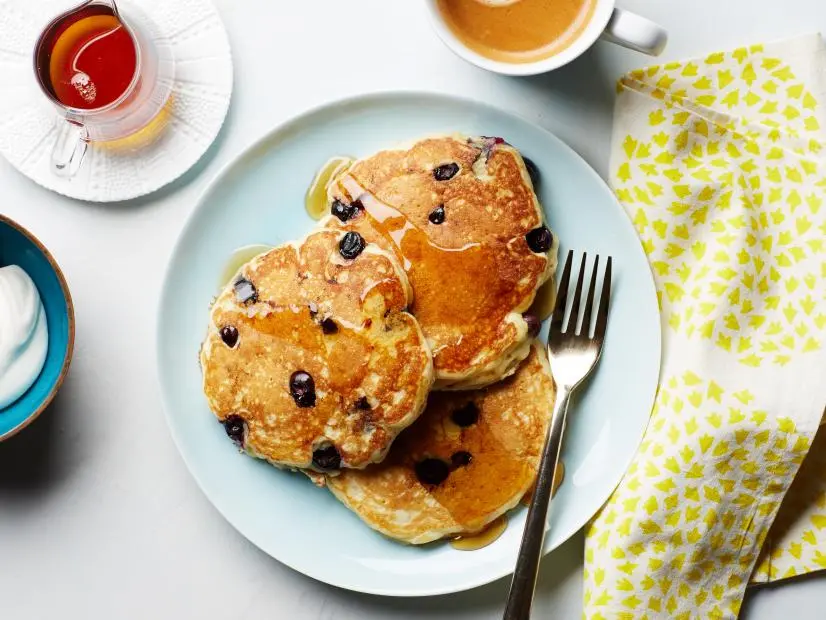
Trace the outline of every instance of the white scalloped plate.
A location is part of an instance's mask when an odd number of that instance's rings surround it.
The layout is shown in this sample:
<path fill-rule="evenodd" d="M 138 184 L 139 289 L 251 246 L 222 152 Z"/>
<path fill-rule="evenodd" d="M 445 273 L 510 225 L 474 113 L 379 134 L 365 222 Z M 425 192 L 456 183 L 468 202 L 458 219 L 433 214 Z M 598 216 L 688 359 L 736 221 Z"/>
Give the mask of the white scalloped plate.
<path fill-rule="evenodd" d="M 32 56 L 37 38 L 51 19 L 79 4 L 81 0 L 0 0 L 0 75 L 4 76 L 0 101 L 0 153 L 20 172 L 45 188 L 73 198 L 98 202 L 122 201 L 150 193 L 172 182 L 192 167 L 207 150 L 219 133 L 229 107 L 233 84 L 233 67 L 228 37 L 217 10 L 209 0 L 141 0 L 140 8 L 172 45 L 176 60 L 176 77 L 167 110 L 168 121 L 160 137 L 150 145 L 136 151 L 116 150 L 91 144 L 81 169 L 74 178 L 57 177 L 52 171 L 50 160 L 59 120 L 58 112 L 40 91 L 34 75 Z M 128 17 L 129 0 L 118 0 L 118 4 Z"/>
<path fill-rule="evenodd" d="M 168 423 L 186 463 L 212 503 L 244 536 L 276 559 L 313 578 L 351 590 L 392 596 L 421 596 L 448 593 L 479 586 L 509 573 L 513 568 L 526 510 L 515 510 L 505 534 L 490 546 L 474 552 L 457 551 L 443 542 L 416 548 L 393 542 L 368 528 L 325 490 L 314 487 L 305 476 L 283 471 L 239 453 L 209 410 L 202 393 L 197 354 L 207 326 L 209 305 L 226 261 L 234 249 L 251 244 L 275 244 L 302 237 L 315 225 L 303 209 L 303 196 L 317 168 L 333 155 L 365 156 L 377 150 L 424 135 L 450 132 L 502 136 L 535 161 L 542 175 L 539 192 L 549 223 L 560 239 L 562 256 L 570 248 L 613 255 L 615 274 L 611 316 L 601 366 L 582 397 L 573 406 L 563 454 L 567 474 L 556 500 L 544 551 L 555 549 L 585 524 L 612 493 L 633 456 L 648 421 L 658 381 L 660 354 L 660 323 L 655 289 L 647 261 L 631 223 L 606 185 L 578 155 L 547 131 L 496 108 L 466 100 L 430 94 L 403 93 L 370 95 L 330 104 L 287 122 L 256 143 L 220 173 L 202 197 L 182 233 L 168 267 L 158 314 L 158 366 Z"/>

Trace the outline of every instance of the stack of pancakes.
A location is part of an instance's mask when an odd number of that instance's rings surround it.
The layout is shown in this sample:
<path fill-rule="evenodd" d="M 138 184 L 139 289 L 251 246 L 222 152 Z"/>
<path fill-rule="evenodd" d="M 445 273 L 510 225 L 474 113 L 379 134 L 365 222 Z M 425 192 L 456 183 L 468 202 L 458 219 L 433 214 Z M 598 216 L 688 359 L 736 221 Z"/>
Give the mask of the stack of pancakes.
<path fill-rule="evenodd" d="M 213 303 L 209 330 L 200 355 L 206 398 L 231 439 L 249 454 L 278 466 L 302 470 L 320 486 L 325 486 L 372 527 L 393 538 L 418 545 L 450 535 L 475 533 L 515 505 L 533 484 L 555 393 L 544 349 L 534 342 L 540 318 L 527 313 L 540 286 L 555 272 L 557 243 L 543 221 L 529 168 L 517 150 L 499 138 L 450 136 L 424 139 L 404 148 L 383 151 L 358 161 L 333 179 L 328 188 L 330 213 L 304 241 L 279 246 L 245 264 Z"/>

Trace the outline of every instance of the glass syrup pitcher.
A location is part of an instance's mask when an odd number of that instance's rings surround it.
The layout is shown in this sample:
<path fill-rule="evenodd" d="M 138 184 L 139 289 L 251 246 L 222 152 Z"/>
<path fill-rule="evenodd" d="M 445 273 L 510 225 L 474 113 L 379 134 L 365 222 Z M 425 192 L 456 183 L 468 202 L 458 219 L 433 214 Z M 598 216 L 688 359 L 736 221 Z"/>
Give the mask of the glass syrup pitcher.
<path fill-rule="evenodd" d="M 175 75 L 174 53 L 168 39 L 159 34 L 156 26 L 136 7 L 130 4 L 125 14 L 120 11 L 114 0 L 89 0 L 53 19 L 38 38 L 34 53 L 34 69 L 41 90 L 56 107 L 60 116 L 57 135 L 52 154 L 52 168 L 55 174 L 65 177 L 74 176 L 80 168 L 89 143 L 114 141 L 129 137 L 147 127 L 161 113 L 171 94 Z"/>

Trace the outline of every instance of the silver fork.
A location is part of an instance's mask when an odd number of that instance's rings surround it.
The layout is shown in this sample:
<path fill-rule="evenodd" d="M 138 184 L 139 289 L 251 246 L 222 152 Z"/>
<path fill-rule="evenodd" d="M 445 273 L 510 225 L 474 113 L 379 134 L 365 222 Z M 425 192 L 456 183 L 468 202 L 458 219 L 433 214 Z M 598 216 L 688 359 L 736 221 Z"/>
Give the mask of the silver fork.
<path fill-rule="evenodd" d="M 560 281 L 556 305 L 551 322 L 547 347 L 551 362 L 551 370 L 557 389 L 557 395 L 542 454 L 536 486 L 529 509 L 503 620 L 529 620 L 544 539 L 555 473 L 566 423 L 568 405 L 571 394 L 593 370 L 600 358 L 608 317 L 610 299 L 612 258 L 608 257 L 601 292 L 593 336 L 590 331 L 599 262 L 599 255 L 595 260 L 579 333 L 577 329 L 587 255 L 583 254 L 567 327 L 563 326 L 573 259 L 573 251 L 569 251 Z"/>

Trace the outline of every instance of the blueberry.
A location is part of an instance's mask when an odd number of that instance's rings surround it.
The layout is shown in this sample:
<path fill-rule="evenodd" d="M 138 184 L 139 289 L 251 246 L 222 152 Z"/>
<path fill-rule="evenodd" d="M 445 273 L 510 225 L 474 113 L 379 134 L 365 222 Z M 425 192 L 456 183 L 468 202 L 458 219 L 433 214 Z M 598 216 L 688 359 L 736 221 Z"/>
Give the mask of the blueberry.
<path fill-rule="evenodd" d="M 470 452 L 464 451 L 458 451 L 452 455 L 451 460 L 454 467 L 460 467 L 469 465 L 473 458 Z"/>
<path fill-rule="evenodd" d="M 364 249 L 366 244 L 363 238 L 360 234 L 351 231 L 345 234 L 339 245 L 339 253 L 346 259 L 351 260 L 356 258 Z"/>
<path fill-rule="evenodd" d="M 312 461 L 314 465 L 323 470 L 336 470 L 340 468 L 341 462 L 341 457 L 335 446 L 327 446 L 327 447 L 316 449 L 313 453 Z"/>
<path fill-rule="evenodd" d="M 239 334 L 237 328 L 230 325 L 222 327 L 220 331 L 220 335 L 222 340 L 228 347 L 233 348 L 236 346 L 238 340 Z"/>
<path fill-rule="evenodd" d="M 316 406 L 316 395 L 314 381 L 311 375 L 301 370 L 292 373 L 289 383 L 290 392 L 298 407 L 305 408 Z"/>
<path fill-rule="evenodd" d="M 433 485 L 438 485 L 447 479 L 450 471 L 448 465 L 442 460 L 434 458 L 427 458 L 415 465 L 415 472 L 417 477 L 422 484 Z"/>
<path fill-rule="evenodd" d="M 434 178 L 438 181 L 446 181 L 451 179 L 459 172 L 460 168 L 457 163 L 453 162 L 453 163 L 444 164 L 436 167 L 433 171 Z"/>
<path fill-rule="evenodd" d="M 234 289 L 236 300 L 239 303 L 249 304 L 258 302 L 258 295 L 255 286 L 248 280 L 241 278 L 234 283 Z"/>
<path fill-rule="evenodd" d="M 244 443 L 245 427 L 245 421 L 239 415 L 231 414 L 222 422 L 226 433 L 235 444 L 239 447 L 243 447 Z"/>
<path fill-rule="evenodd" d="M 537 253 L 543 253 L 548 251 L 552 247 L 553 241 L 553 235 L 549 229 L 544 225 L 532 230 L 526 234 L 526 240 L 531 250 Z"/>
<path fill-rule="evenodd" d="M 331 206 L 331 213 L 338 218 L 341 222 L 345 222 L 354 217 L 358 211 L 358 207 L 353 204 L 349 205 L 335 198 Z"/>
<path fill-rule="evenodd" d="M 455 424 L 461 427 L 468 427 L 474 424 L 478 421 L 479 413 L 478 405 L 471 401 L 454 411 L 452 415 L 452 419 Z"/>
<path fill-rule="evenodd" d="M 428 217 L 430 222 L 437 225 L 442 224 L 445 220 L 445 209 L 443 204 L 440 204 L 434 209 L 430 213 Z"/>
<path fill-rule="evenodd" d="M 338 329 L 337 325 L 333 319 L 328 317 L 321 322 L 321 326 L 324 334 L 332 334 L 337 333 Z"/>
<path fill-rule="evenodd" d="M 541 328 L 541 323 L 536 315 L 529 313 L 523 313 L 523 318 L 527 324 L 528 328 L 528 337 L 534 338 L 538 335 Z"/>

